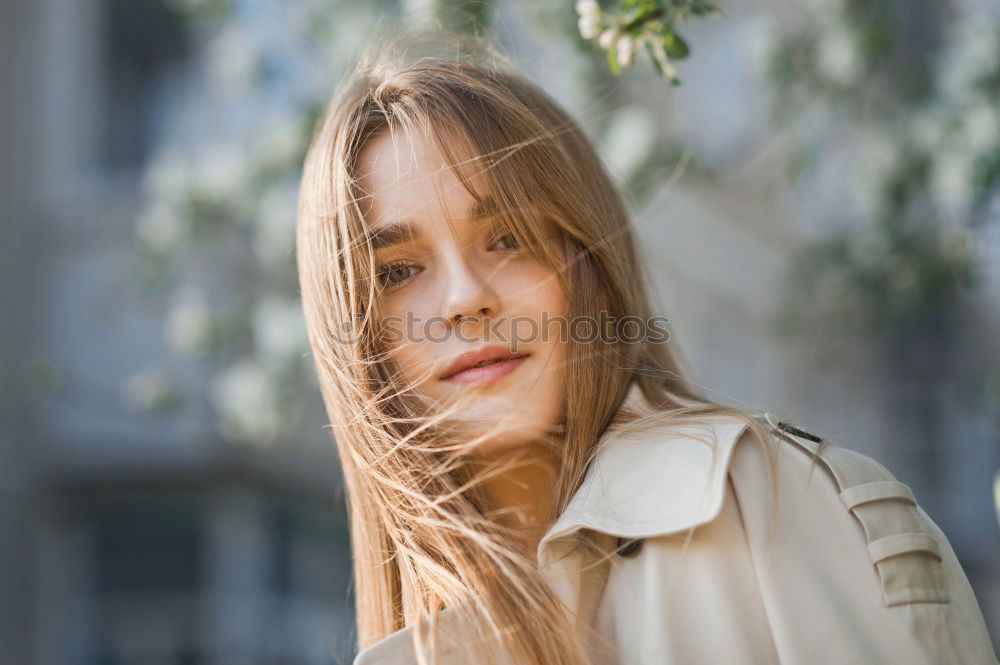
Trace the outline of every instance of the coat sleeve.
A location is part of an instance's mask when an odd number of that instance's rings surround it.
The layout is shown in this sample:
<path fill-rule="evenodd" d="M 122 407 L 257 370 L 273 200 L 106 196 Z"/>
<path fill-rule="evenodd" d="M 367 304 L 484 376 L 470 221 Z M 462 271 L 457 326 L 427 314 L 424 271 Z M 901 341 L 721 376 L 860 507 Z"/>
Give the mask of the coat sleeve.
<path fill-rule="evenodd" d="M 977 599 L 946 537 L 914 499 L 910 489 L 876 461 L 860 453 L 829 444 L 814 458 L 817 445 L 800 437 L 773 434 L 777 447 L 777 504 L 771 503 L 766 453 L 748 430 L 736 445 L 730 467 L 730 475 L 771 632 L 782 665 L 828 664 L 994 665 L 998 664 Z"/>

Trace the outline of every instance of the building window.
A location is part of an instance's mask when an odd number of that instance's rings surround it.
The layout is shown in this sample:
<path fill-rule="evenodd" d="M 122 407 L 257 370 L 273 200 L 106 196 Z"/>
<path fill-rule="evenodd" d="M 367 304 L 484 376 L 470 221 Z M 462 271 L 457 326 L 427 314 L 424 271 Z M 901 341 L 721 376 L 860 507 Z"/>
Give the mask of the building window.
<path fill-rule="evenodd" d="M 134 171 L 142 166 L 156 142 L 159 122 L 158 118 L 167 99 L 170 81 L 189 58 L 190 44 L 184 18 L 162 0 L 102 0 L 104 34 L 101 40 L 102 52 L 99 60 L 104 77 L 104 104 L 100 118 L 102 139 L 98 154 L 99 166 L 110 171 Z"/>

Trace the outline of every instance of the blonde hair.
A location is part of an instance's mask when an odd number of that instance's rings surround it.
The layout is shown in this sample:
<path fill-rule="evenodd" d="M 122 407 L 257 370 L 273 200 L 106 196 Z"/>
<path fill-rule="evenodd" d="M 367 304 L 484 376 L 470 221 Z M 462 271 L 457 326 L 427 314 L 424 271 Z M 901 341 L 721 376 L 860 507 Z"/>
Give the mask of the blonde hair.
<path fill-rule="evenodd" d="M 500 224 L 550 267 L 568 297 L 570 316 L 651 317 L 647 281 L 625 204 L 584 132 L 560 106 L 484 40 L 432 32 L 377 37 L 338 85 L 311 140 L 302 175 L 297 226 L 298 273 L 310 345 L 345 479 L 353 553 L 358 649 L 364 649 L 402 627 L 414 625 L 414 648 L 420 663 L 432 662 L 437 643 L 434 620 L 443 608 L 454 607 L 484 633 L 498 637 L 519 664 L 578 665 L 591 660 L 573 622 L 538 570 L 537 561 L 513 547 L 514 534 L 486 510 L 477 486 L 488 474 L 470 474 L 461 460 L 470 440 L 446 424 L 450 413 L 415 397 L 381 343 L 377 284 L 371 246 L 365 232 L 366 198 L 358 183 L 358 153 L 377 135 L 402 131 L 426 137 L 441 151 L 453 173 L 476 200 L 483 200 L 469 183 L 474 175 L 486 178 Z M 551 435 L 562 465 L 551 496 L 555 515 L 562 511 L 580 484 L 601 440 L 617 428 L 651 417 L 622 405 L 628 389 L 636 384 L 657 419 L 672 423 L 703 421 L 707 417 L 743 417 L 762 442 L 770 440 L 759 420 L 741 410 L 711 402 L 688 380 L 670 340 L 629 343 L 600 339 L 588 344 L 570 343 L 565 371 L 565 423 Z M 554 220 L 564 238 L 565 265 L 546 242 L 540 218 Z"/>

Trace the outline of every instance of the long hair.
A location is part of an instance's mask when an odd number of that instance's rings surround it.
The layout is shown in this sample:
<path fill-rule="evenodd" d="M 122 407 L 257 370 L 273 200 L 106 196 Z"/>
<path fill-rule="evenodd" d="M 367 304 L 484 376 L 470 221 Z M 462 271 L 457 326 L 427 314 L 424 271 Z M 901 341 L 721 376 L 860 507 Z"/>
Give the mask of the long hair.
<path fill-rule="evenodd" d="M 359 184 L 358 152 L 384 132 L 420 135 L 437 147 L 458 180 L 479 200 L 470 180 L 485 177 L 500 223 L 553 272 L 568 300 L 570 318 L 607 313 L 609 320 L 650 320 L 648 281 L 624 201 L 583 130 L 550 96 L 525 77 L 498 50 L 480 39 L 438 33 L 409 33 L 374 39 L 337 87 L 311 139 L 302 174 L 297 227 L 298 272 L 309 341 L 344 475 L 353 553 L 358 649 L 363 649 L 395 631 L 414 624 L 414 647 L 420 663 L 431 662 L 437 641 L 433 622 L 443 608 L 455 607 L 483 633 L 498 637 L 519 664 L 577 665 L 591 661 L 572 620 L 539 571 L 537 562 L 513 546 L 514 534 L 487 512 L 477 487 L 487 474 L 469 472 L 460 453 L 470 445 L 467 434 L 448 426 L 450 410 L 418 400 L 386 350 L 379 315 L 379 293 L 372 248 L 365 231 L 366 197 Z M 708 417 L 743 417 L 762 442 L 769 441 L 766 430 L 752 414 L 708 400 L 690 380 L 670 339 L 649 336 L 636 342 L 614 337 L 569 345 L 565 370 L 565 422 L 551 435 L 563 464 L 553 488 L 552 505 L 560 513 L 581 483 L 602 438 L 619 426 L 648 417 L 624 404 L 627 392 L 635 385 L 658 418 L 671 423 L 704 421 Z M 552 219 L 560 231 L 565 254 L 555 255 L 539 220 Z"/>

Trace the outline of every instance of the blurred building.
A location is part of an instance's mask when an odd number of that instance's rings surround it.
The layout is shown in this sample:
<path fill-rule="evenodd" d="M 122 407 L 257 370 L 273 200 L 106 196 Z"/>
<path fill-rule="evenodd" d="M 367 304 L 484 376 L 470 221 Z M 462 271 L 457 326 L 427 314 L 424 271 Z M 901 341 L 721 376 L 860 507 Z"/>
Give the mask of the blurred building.
<path fill-rule="evenodd" d="M 297 665 L 349 662 L 353 653 L 350 563 L 337 460 L 332 446 L 261 451 L 243 450 L 215 436 L 206 405 L 189 400 L 153 414 L 132 410 L 120 387 L 133 369 L 153 358 L 172 368 L 188 388 L 203 380 L 196 367 L 174 359 L 162 340 L 163 299 L 138 287 L 132 244 L 141 170 L 160 137 L 162 119 L 179 87 L 190 83 L 194 53 L 178 16 L 156 1 L 48 0 L 41 2 L 5 2 L 0 9 L 0 64 L 4 80 L 0 130 L 0 202 L 3 206 L 2 289 L 3 444 L 0 448 L 0 661 L 14 665 L 188 665 L 213 663 Z"/>

